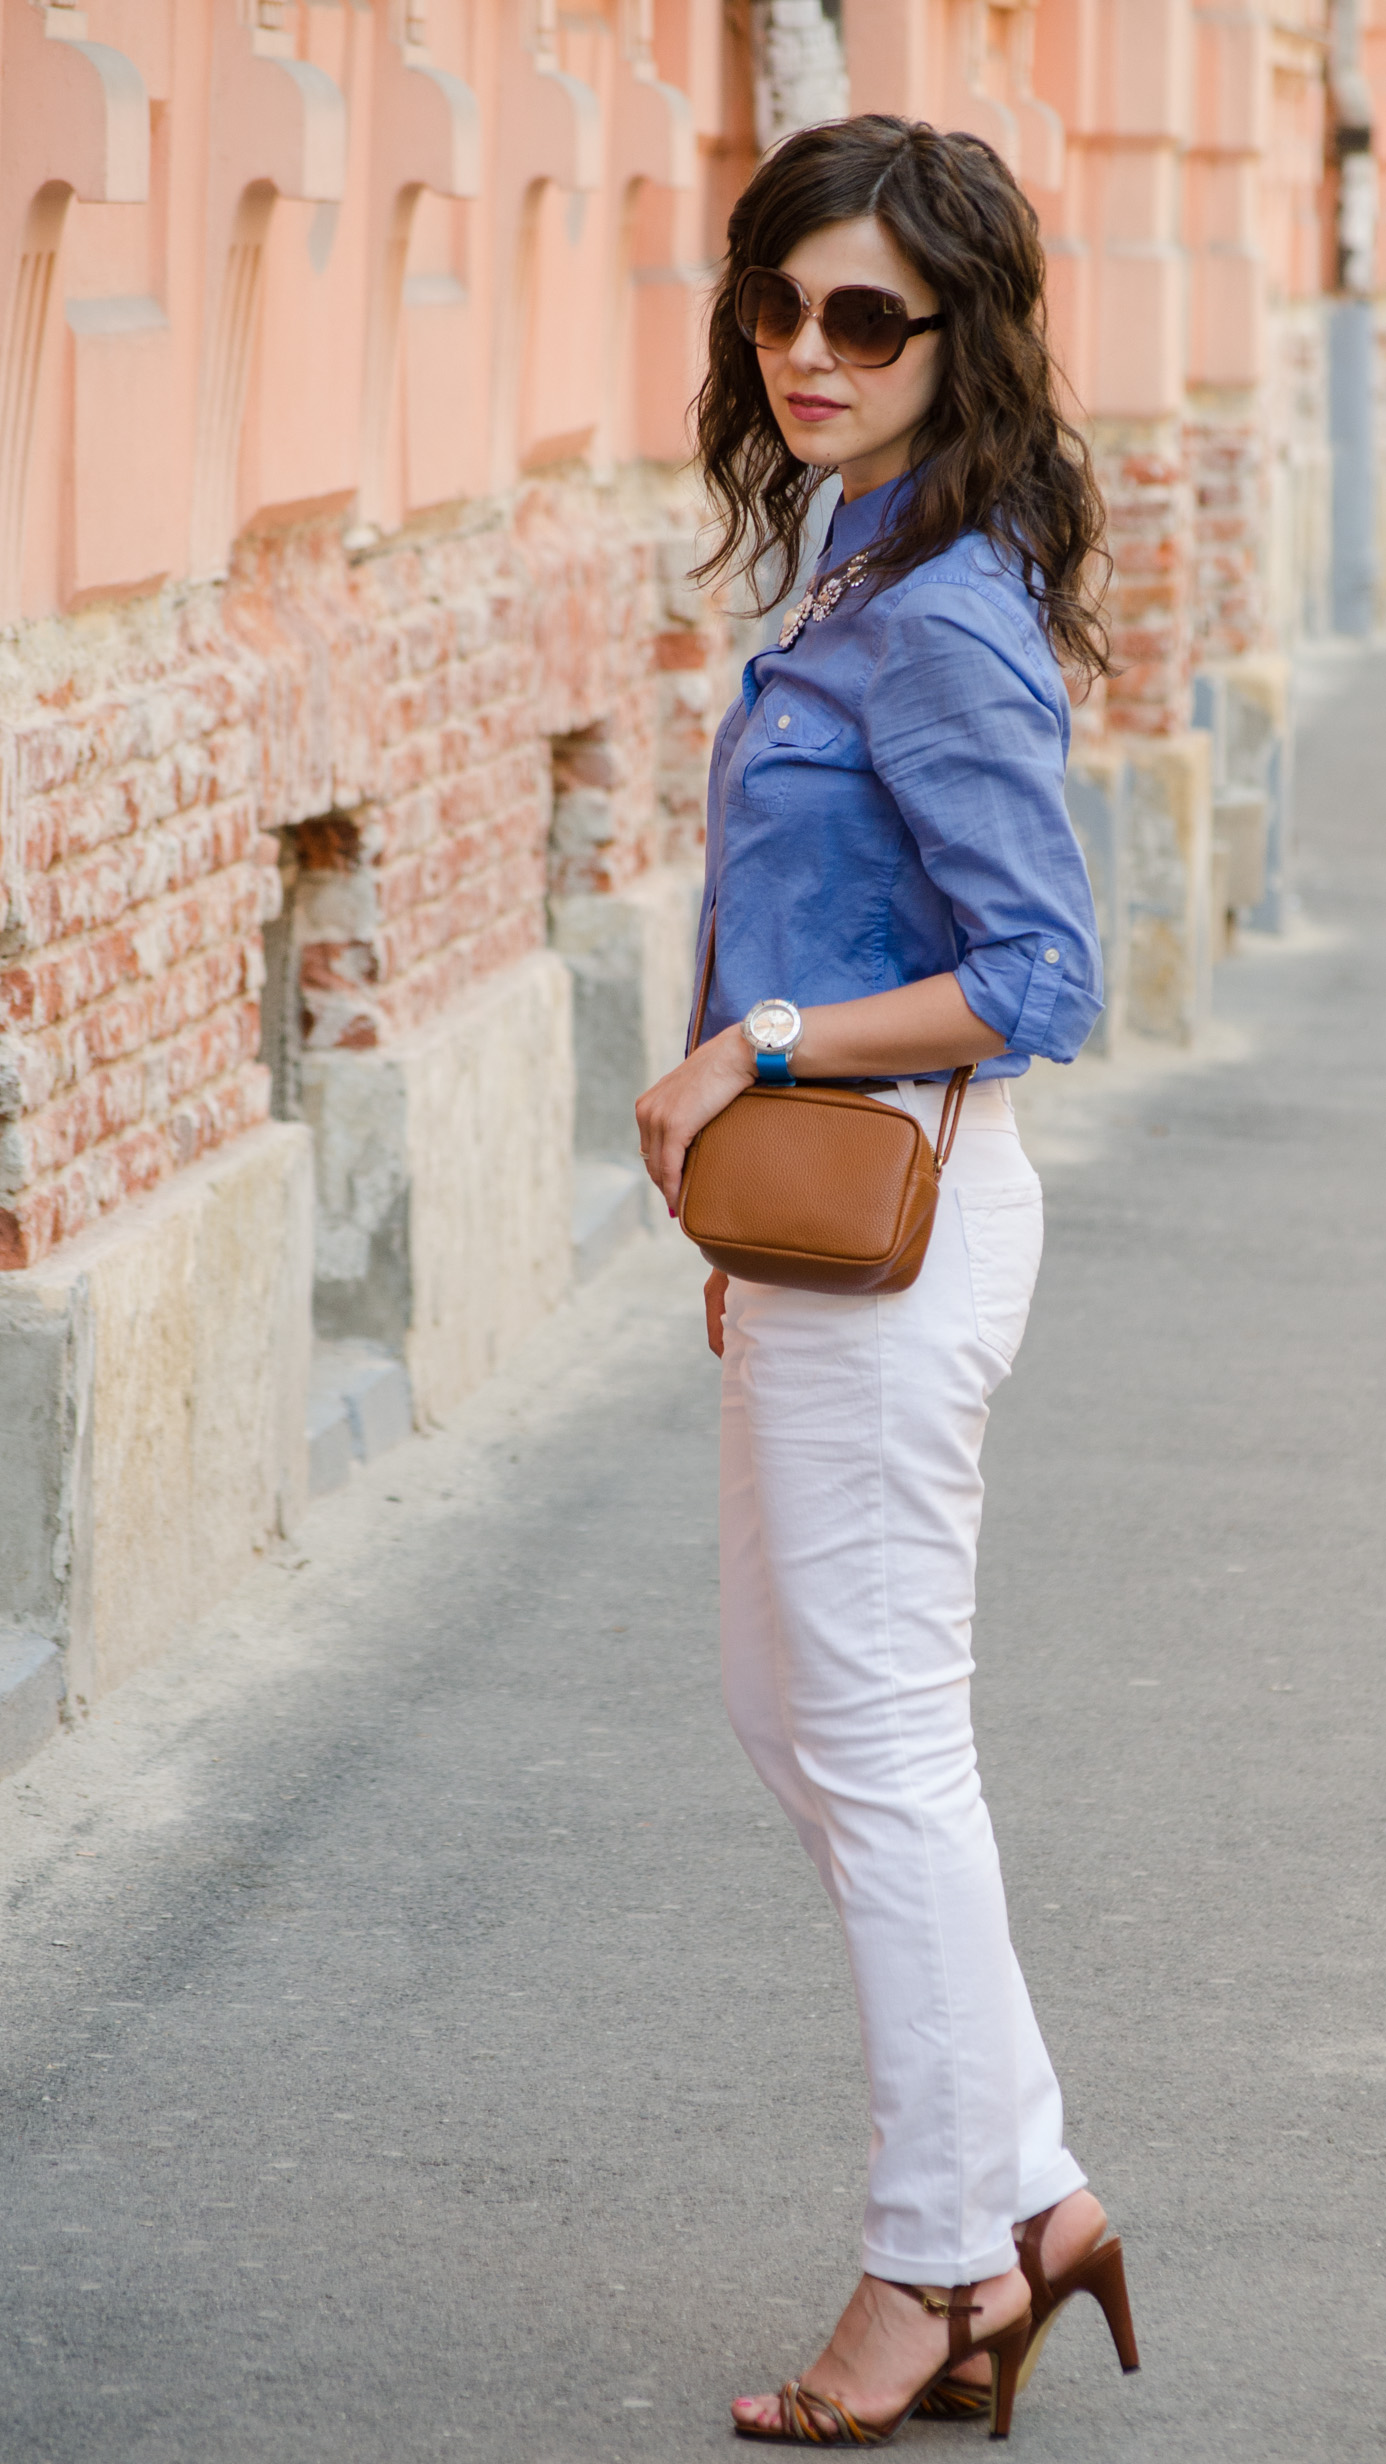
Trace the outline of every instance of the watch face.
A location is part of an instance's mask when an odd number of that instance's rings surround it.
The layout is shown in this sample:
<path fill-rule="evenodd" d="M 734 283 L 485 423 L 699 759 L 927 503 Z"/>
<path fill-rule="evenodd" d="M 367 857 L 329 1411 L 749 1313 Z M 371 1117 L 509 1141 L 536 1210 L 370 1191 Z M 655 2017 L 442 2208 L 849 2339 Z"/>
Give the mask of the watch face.
<path fill-rule="evenodd" d="M 801 1029 L 801 1020 L 796 1007 L 786 1000 L 771 998 L 757 1003 L 750 1014 L 749 1022 L 756 1047 L 769 1053 L 787 1051 L 792 1047 Z"/>

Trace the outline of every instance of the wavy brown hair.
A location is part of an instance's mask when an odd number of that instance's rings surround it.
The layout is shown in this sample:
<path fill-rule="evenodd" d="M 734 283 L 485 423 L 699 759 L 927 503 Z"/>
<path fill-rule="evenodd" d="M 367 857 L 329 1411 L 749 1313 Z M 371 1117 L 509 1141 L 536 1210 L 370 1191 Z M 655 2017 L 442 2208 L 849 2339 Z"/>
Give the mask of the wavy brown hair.
<path fill-rule="evenodd" d="M 725 262 L 709 320 L 709 368 L 695 405 L 698 446 L 719 537 L 695 579 L 745 574 L 762 612 L 780 599 L 798 571 L 810 503 L 827 474 L 792 456 L 771 413 L 754 346 L 741 335 L 734 313 L 735 284 L 747 265 L 779 266 L 801 240 L 832 223 L 874 215 L 934 292 L 947 319 L 938 337 L 939 383 L 911 444 L 911 484 L 873 556 L 871 571 L 878 588 L 975 530 L 1024 562 L 1026 580 L 1060 664 L 1086 682 L 1111 670 L 1100 596 L 1111 566 L 1103 545 L 1104 511 L 1085 441 L 1060 411 L 1045 325 L 1044 254 L 1035 213 L 1000 157 L 981 138 L 872 113 L 799 132 L 763 161 L 731 213 Z"/>

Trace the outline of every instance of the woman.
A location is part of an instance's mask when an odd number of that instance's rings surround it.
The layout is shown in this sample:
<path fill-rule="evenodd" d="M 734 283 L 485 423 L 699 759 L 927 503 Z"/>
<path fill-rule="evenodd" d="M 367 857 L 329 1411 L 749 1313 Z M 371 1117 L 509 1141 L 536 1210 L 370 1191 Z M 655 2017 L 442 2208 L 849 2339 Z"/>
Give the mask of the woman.
<path fill-rule="evenodd" d="M 1087 578 L 1100 545 L 1100 507 L 1082 442 L 1059 416 L 1043 330 L 1043 257 L 1033 213 L 998 157 L 979 140 L 875 115 L 800 133 L 764 162 L 734 211 L 698 412 L 702 462 L 722 533 L 703 576 L 778 563 L 769 598 L 794 574 L 813 495 L 832 470 L 843 483 L 813 586 L 773 647 L 753 658 L 713 751 L 700 974 L 715 930 L 704 1040 L 636 1106 L 647 1167 L 673 1209 L 693 1136 L 758 1077 L 887 1080 L 933 1138 L 949 1073 L 975 1063 L 930 1245 L 914 1287 L 886 1298 L 827 1296 L 709 1277 L 708 1338 L 723 1364 L 722 1571 L 725 1693 L 738 1738 L 796 1827 L 846 1928 L 868 2070 L 873 2124 L 861 2283 L 805 2380 L 732 2405 L 741 2434 L 809 2443 L 877 2443 L 916 2411 L 992 2409 L 1003 2435 L 1017 2377 L 1058 2303 L 1077 2288 L 1095 2291 L 1133 2368 L 1119 2248 L 1063 2139 L 1061 2097 L 1013 1954 L 995 1846 L 978 1783 L 969 1714 L 970 1635 L 987 1396 L 1007 1373 L 1024 1327 L 1043 1237 L 1039 1184 L 1019 1145 L 1007 1083 L 1036 1055 L 1072 1059 L 1100 1011 L 1099 951 L 1086 873 L 1062 801 L 1069 709 L 1059 661 L 1084 680 L 1107 665 Z"/>

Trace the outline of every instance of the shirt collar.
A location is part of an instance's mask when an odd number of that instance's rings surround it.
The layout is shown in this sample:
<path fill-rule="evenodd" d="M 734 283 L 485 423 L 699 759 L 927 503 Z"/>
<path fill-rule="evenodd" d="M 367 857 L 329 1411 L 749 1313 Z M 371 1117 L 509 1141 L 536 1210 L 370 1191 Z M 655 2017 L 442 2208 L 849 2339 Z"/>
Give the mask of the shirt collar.
<path fill-rule="evenodd" d="M 830 520 L 820 561 L 820 569 L 837 566 L 858 552 L 873 545 L 887 527 L 898 495 L 910 489 L 911 481 L 908 477 L 886 482 L 849 503 L 840 499 Z"/>

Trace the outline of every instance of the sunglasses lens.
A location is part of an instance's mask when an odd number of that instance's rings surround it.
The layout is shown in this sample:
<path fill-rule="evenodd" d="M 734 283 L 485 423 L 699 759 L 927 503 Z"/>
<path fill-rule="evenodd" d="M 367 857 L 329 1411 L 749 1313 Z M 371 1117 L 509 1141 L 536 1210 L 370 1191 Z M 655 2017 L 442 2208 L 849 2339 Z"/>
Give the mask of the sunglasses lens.
<path fill-rule="evenodd" d="M 879 367 L 891 364 L 903 348 L 907 318 L 904 303 L 897 296 L 860 286 L 845 286 L 832 291 L 823 306 L 823 332 L 830 349 L 845 363 L 866 367 Z"/>
<path fill-rule="evenodd" d="M 744 337 L 761 348 L 785 348 L 794 340 L 802 318 L 802 305 L 796 285 L 777 271 L 752 268 L 742 276 L 736 299 L 737 323 Z"/>

